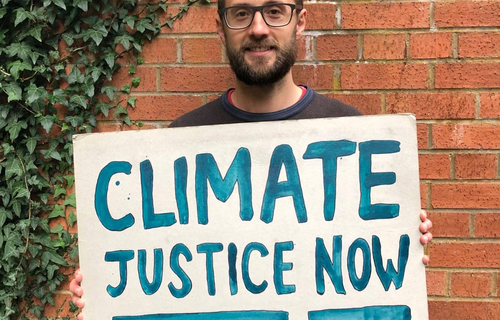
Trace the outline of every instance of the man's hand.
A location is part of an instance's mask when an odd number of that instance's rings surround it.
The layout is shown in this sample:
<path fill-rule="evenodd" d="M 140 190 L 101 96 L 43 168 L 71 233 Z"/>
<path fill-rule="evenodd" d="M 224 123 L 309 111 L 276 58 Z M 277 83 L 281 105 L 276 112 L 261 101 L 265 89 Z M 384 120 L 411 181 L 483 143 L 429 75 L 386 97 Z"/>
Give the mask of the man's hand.
<path fill-rule="evenodd" d="M 81 297 L 83 294 L 83 289 L 81 288 L 81 284 L 83 277 L 80 271 L 81 270 L 77 270 L 76 269 L 74 278 L 70 283 L 69 289 L 73 294 L 72 300 L 75 305 L 80 308 L 80 309 L 84 307 L 85 303 Z M 83 315 L 84 314 L 80 313 L 77 318 L 79 320 L 83 320 Z"/>
<path fill-rule="evenodd" d="M 429 243 L 432 239 L 432 233 L 429 231 L 432 227 L 432 221 L 427 218 L 427 214 L 425 210 L 421 210 L 420 217 L 420 218 L 422 222 L 419 227 L 419 229 L 422 234 L 421 238 L 420 236 L 420 241 L 422 245 L 425 245 Z M 428 265 L 430 259 L 428 255 L 424 255 L 423 259 L 422 257 L 422 262 L 426 265 Z"/>

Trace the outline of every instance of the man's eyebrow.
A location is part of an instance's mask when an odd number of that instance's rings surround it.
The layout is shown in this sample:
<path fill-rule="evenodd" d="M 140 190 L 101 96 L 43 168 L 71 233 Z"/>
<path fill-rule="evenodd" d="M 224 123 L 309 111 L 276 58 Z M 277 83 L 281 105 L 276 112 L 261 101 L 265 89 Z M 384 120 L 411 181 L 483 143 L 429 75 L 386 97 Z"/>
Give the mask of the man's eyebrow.
<path fill-rule="evenodd" d="M 282 4 L 287 2 L 276 0 L 268 0 L 270 1 L 266 1 L 261 5 L 274 4 Z M 238 3 L 235 3 L 231 6 L 254 6 L 253 4 L 246 2 L 242 2 Z"/>

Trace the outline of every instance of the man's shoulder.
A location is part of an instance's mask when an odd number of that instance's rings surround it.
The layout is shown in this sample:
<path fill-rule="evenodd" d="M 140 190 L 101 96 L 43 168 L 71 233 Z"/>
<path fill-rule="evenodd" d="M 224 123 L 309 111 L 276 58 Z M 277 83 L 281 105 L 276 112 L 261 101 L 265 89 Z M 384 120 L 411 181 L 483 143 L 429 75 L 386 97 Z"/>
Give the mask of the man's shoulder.
<path fill-rule="evenodd" d="M 183 127 L 196 126 L 211 125 L 235 122 L 235 119 L 230 116 L 227 112 L 225 112 L 222 106 L 221 97 L 220 97 L 208 103 L 181 116 L 172 122 L 169 126 L 170 128 L 175 127 Z"/>
<path fill-rule="evenodd" d="M 359 110 L 354 107 L 344 103 L 336 99 L 330 98 L 316 92 L 314 92 L 314 97 L 308 107 L 306 108 L 294 118 L 300 119 L 303 118 L 315 118 L 334 117 L 357 116 L 361 116 L 362 114 Z"/>

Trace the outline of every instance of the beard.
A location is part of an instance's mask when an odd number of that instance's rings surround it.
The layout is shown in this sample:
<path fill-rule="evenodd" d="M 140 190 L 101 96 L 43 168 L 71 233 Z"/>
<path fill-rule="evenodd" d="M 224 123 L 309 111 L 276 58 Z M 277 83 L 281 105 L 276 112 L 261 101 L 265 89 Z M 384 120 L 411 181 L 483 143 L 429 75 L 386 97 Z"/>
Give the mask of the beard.
<path fill-rule="evenodd" d="M 226 54 L 229 60 L 231 68 L 239 80 L 248 85 L 252 85 L 263 86 L 273 84 L 281 80 L 290 70 L 296 61 L 297 51 L 297 42 L 295 38 L 295 32 L 287 43 L 281 46 L 277 41 L 269 39 L 256 40 L 252 39 L 246 41 L 241 45 L 240 49 L 234 49 L 228 44 L 226 47 Z M 252 67 L 245 59 L 245 52 L 250 48 L 256 47 L 269 47 L 276 51 L 276 60 L 271 66 L 267 66 L 268 57 L 254 57 Z"/>

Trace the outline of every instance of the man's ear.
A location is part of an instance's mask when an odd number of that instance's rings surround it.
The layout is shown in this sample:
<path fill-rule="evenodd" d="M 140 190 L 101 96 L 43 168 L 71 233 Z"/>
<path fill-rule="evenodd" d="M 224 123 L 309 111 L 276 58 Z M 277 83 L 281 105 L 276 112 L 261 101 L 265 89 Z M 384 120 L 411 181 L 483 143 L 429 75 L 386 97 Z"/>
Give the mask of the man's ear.
<path fill-rule="evenodd" d="M 302 9 L 298 16 L 298 18 L 296 30 L 296 38 L 297 40 L 301 38 L 306 26 L 306 21 L 307 11 L 306 9 Z"/>
<path fill-rule="evenodd" d="M 223 45 L 226 46 L 226 42 L 224 30 L 224 26 L 222 21 L 221 20 L 220 16 L 217 16 L 216 19 L 217 32 L 220 38 Z"/>

